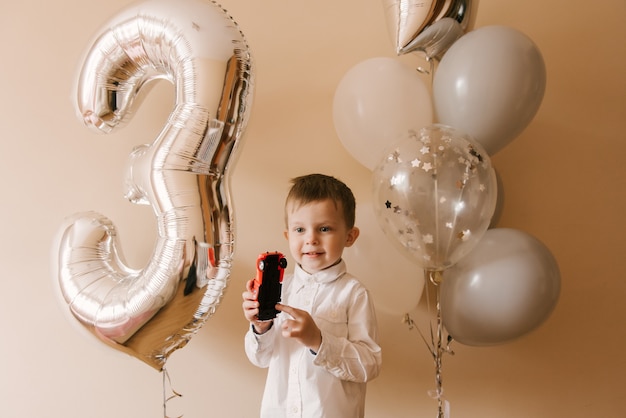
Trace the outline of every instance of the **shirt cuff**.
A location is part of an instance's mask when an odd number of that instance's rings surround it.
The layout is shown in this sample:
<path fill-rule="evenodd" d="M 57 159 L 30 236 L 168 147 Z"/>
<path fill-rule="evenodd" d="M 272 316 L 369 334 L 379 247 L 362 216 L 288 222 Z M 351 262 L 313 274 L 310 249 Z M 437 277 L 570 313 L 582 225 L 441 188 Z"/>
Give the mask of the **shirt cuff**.
<path fill-rule="evenodd" d="M 262 333 L 258 333 L 255 329 L 254 324 L 250 324 L 251 328 L 252 331 L 255 336 L 259 336 L 264 334 L 268 332 L 271 328 L 272 329 L 274 322 L 275 321 L 271 320 L 270 325 L 266 331 Z"/>

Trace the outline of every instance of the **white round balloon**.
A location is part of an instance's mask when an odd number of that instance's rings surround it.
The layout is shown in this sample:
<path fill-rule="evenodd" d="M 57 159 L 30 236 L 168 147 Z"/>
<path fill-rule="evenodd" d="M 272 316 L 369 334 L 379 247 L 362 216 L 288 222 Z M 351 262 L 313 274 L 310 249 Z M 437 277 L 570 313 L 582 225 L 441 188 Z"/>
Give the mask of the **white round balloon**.
<path fill-rule="evenodd" d="M 348 266 L 349 271 L 357 277 L 370 291 L 376 307 L 382 311 L 391 314 L 404 314 L 414 309 L 418 304 L 424 288 L 424 277 L 423 270 L 405 255 L 395 248 L 379 226 L 372 207 L 371 203 L 360 203 L 356 210 L 356 217 L 360 231 L 359 237 L 353 246 L 345 251 L 343 256 Z"/>
<path fill-rule="evenodd" d="M 503 26 L 487 26 L 468 33 L 455 42 L 444 55 L 435 74 L 433 82 L 433 98 L 438 122 L 458 129 L 471 136 L 483 146 L 491 156 L 516 138 L 527 126 L 536 114 L 543 98 L 546 84 L 546 69 L 541 53 L 531 39 L 517 30 Z"/>
<path fill-rule="evenodd" d="M 466 345 L 481 346 L 500 344 L 524 335 L 543 323 L 555 307 L 560 291 L 560 274 L 556 260 L 546 246 L 534 237 L 519 230 L 504 228 L 489 229 L 473 251 L 444 273 L 444 278 L 441 289 L 441 306 L 443 323 L 452 337 L 457 341 Z"/>
<path fill-rule="evenodd" d="M 432 123 L 433 111 L 431 96 L 428 87 L 416 70 L 409 67 L 394 58 L 378 57 L 366 60 L 356 65 L 346 73 L 338 85 L 335 93 L 333 105 L 333 120 L 338 137 L 350 155 L 366 167 L 373 170 L 385 149 L 409 130 L 417 130 Z"/>

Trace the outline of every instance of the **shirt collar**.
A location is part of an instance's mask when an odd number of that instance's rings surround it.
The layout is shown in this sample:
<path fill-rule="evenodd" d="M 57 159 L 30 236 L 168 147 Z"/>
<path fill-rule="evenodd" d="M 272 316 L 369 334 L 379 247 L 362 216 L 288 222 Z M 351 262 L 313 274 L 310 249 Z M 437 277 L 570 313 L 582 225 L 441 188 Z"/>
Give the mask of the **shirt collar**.
<path fill-rule="evenodd" d="M 295 266 L 294 276 L 306 282 L 313 282 L 322 284 L 330 283 L 344 275 L 346 272 L 346 264 L 342 258 L 338 263 L 330 267 L 313 274 L 310 274 L 303 270 L 299 264 Z"/>

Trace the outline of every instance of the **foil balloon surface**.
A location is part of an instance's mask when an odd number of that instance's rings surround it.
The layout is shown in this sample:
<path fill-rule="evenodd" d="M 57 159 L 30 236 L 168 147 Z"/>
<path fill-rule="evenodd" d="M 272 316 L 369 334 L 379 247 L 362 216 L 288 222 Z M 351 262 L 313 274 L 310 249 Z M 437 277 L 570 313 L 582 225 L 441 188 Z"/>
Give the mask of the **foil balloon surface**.
<path fill-rule="evenodd" d="M 409 0 L 383 0 L 388 30 L 398 55 L 406 54 L 415 51 L 421 51 L 429 58 L 440 58 L 451 45 L 467 31 L 472 28 L 478 5 L 478 0 L 431 0 L 427 1 Z"/>
<path fill-rule="evenodd" d="M 137 3 L 120 12 L 104 25 L 86 54 L 78 81 L 77 110 L 87 126 L 103 133 L 109 133 L 129 119 L 139 102 L 137 98 L 154 80 L 163 79 L 173 83 L 176 95 L 174 107 L 161 131 L 151 144 L 136 147 L 129 156 L 125 178 L 125 195 L 132 203 L 151 205 L 158 231 L 151 258 L 142 269 L 132 269 L 127 266 L 120 248 L 116 229 L 111 220 L 96 212 L 81 212 L 67 218 L 59 231 L 56 273 L 62 294 L 73 316 L 104 342 L 143 361 L 161 371 L 169 355 L 186 344 L 218 307 L 229 278 L 235 242 L 233 210 L 229 186 L 229 178 L 249 117 L 254 87 L 254 67 L 245 38 L 235 21 L 215 2 L 205 0 L 153 1 Z"/>

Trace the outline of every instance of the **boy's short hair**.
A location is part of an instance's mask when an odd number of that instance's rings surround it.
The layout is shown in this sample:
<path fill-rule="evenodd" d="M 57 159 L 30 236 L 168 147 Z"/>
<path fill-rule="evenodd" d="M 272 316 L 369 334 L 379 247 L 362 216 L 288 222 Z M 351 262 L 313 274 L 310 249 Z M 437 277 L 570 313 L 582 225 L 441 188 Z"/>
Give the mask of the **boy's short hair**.
<path fill-rule="evenodd" d="M 296 202 L 302 205 L 312 202 L 329 199 L 333 201 L 336 206 L 340 203 L 343 210 L 345 223 L 349 230 L 355 226 L 355 217 L 356 203 L 355 198 L 350 188 L 343 182 L 331 176 L 320 174 L 308 174 L 291 179 L 292 186 L 287 195 L 285 209 L 290 202 Z"/>

